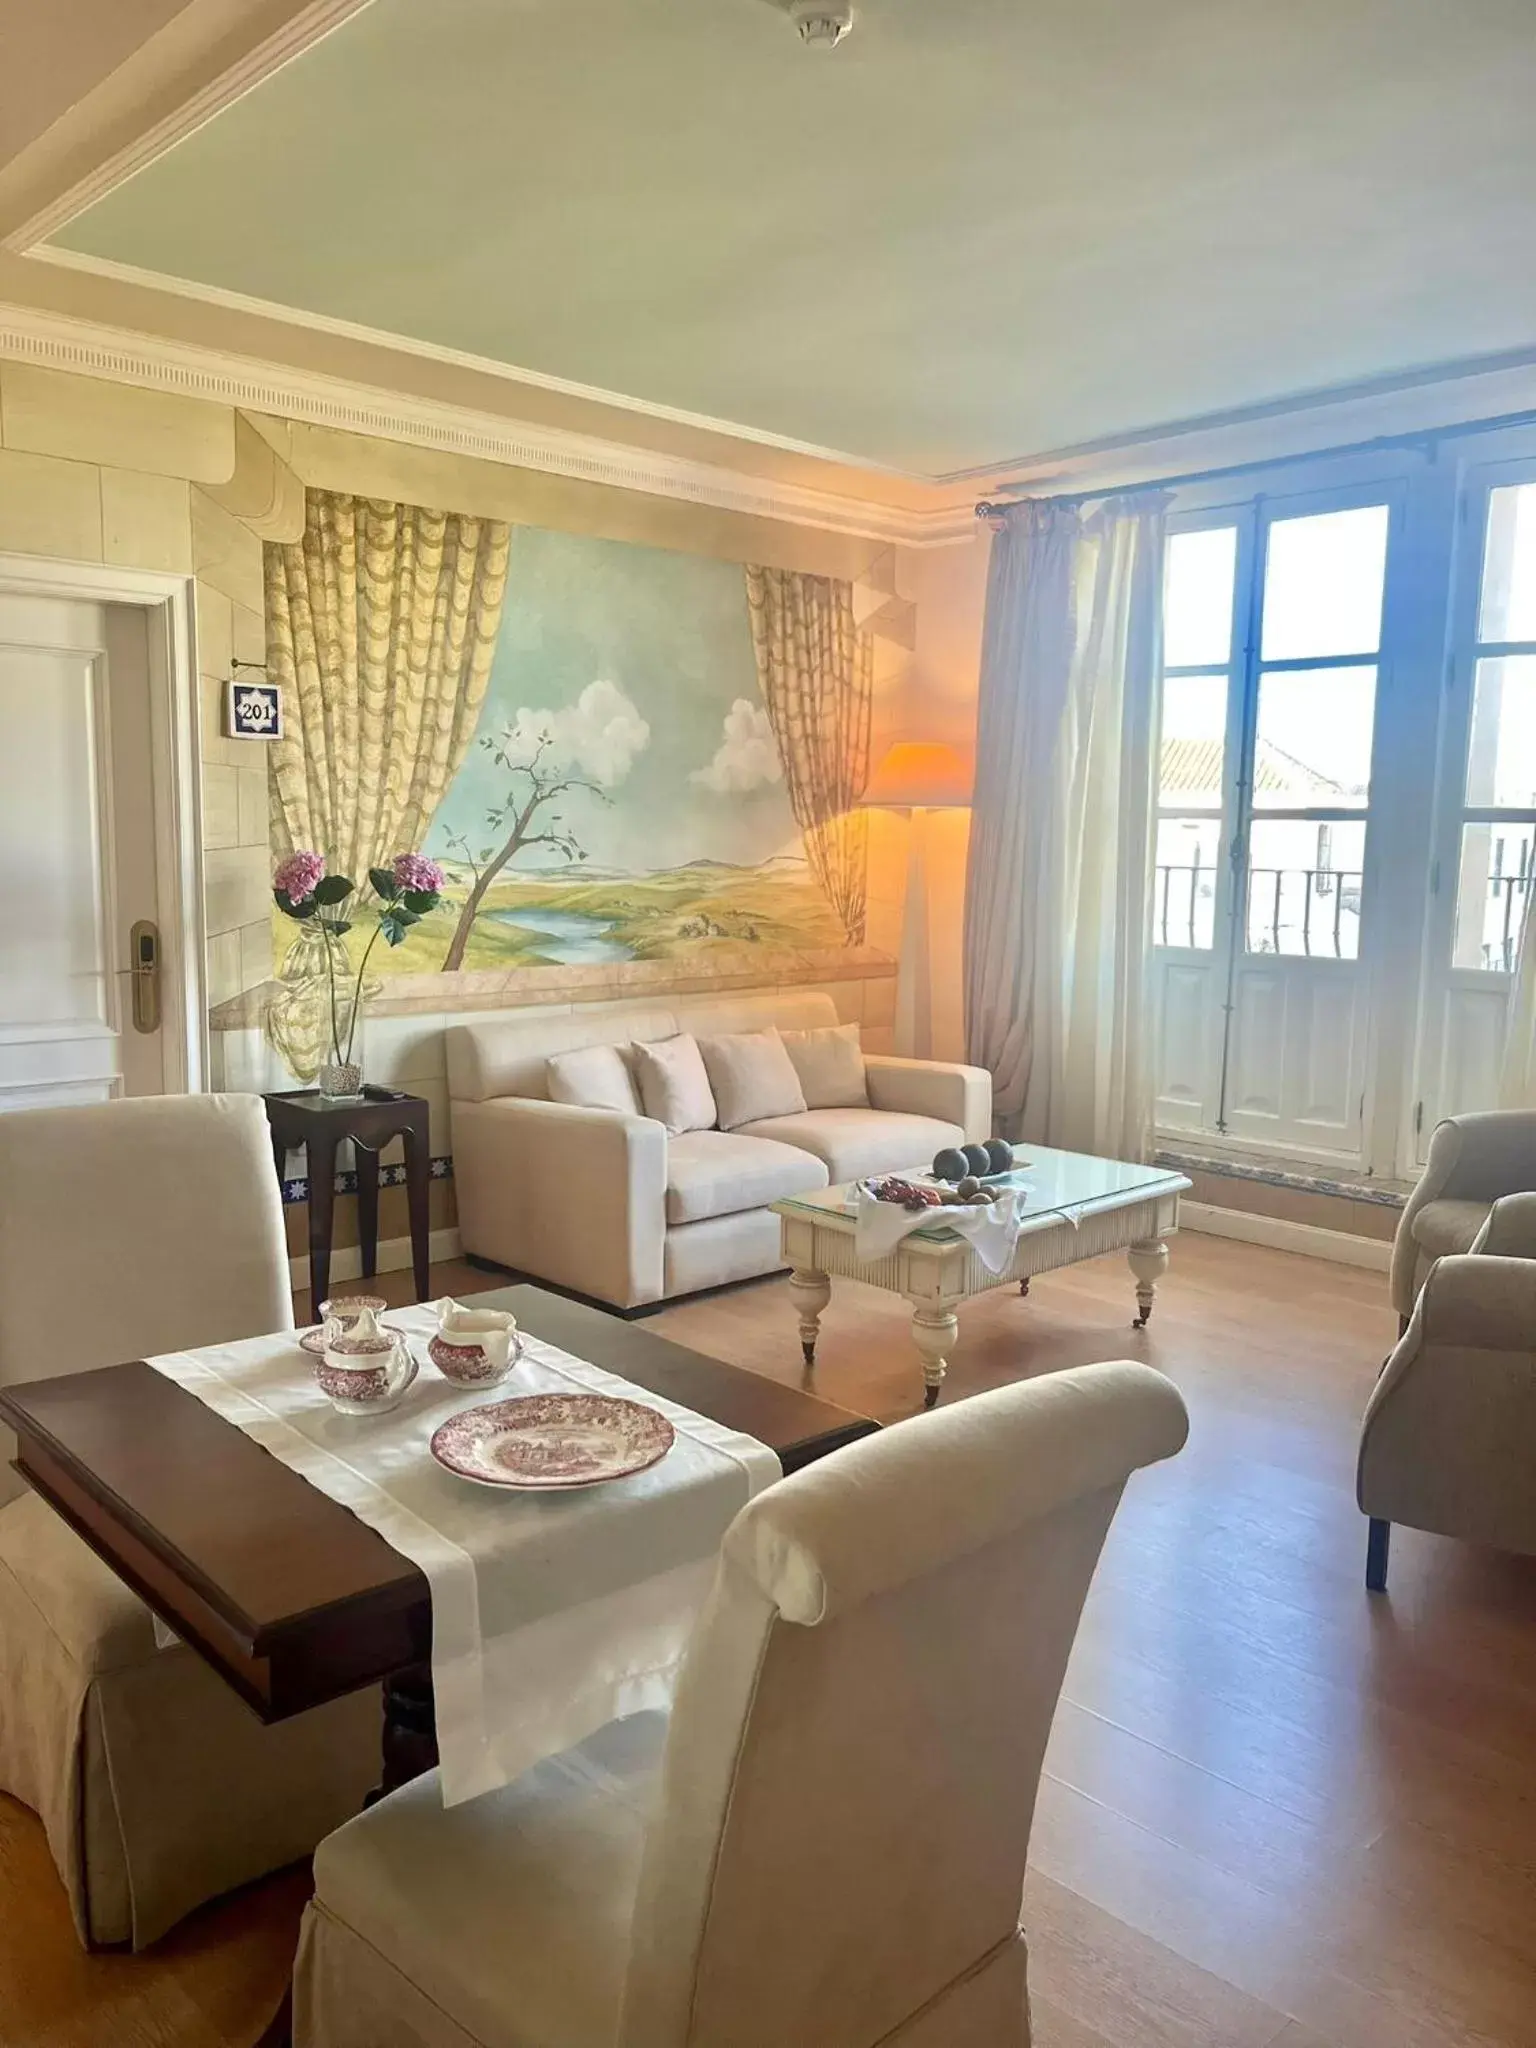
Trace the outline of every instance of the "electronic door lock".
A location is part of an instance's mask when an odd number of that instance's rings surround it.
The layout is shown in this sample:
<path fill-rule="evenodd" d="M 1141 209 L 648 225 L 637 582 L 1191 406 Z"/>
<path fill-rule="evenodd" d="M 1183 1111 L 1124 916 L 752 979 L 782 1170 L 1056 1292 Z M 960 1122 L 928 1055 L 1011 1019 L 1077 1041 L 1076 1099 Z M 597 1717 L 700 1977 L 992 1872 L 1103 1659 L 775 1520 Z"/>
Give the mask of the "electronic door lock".
<path fill-rule="evenodd" d="M 160 936 L 157 925 L 151 920 L 143 919 L 132 925 L 129 943 L 133 1025 L 142 1034 L 155 1033 L 161 1026 L 160 981 Z"/>

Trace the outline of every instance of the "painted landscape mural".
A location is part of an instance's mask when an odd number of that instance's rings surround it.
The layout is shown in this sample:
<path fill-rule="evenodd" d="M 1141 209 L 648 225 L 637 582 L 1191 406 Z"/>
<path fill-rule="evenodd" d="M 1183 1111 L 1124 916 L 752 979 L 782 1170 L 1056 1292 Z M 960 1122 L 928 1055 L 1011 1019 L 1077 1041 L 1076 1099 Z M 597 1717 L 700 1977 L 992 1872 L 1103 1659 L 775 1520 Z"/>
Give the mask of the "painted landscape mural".
<path fill-rule="evenodd" d="M 447 878 L 443 903 L 393 947 L 370 954 L 370 977 L 560 966 L 600 970 L 618 961 L 706 961 L 742 949 L 822 951 L 863 942 L 863 819 L 854 807 L 867 770 L 871 657 L 853 624 L 847 585 L 675 552 L 531 528 L 513 528 L 483 699 L 446 742 L 448 708 L 409 711 L 391 668 L 408 607 L 389 603 L 389 578 L 409 578 L 413 564 L 360 539 L 341 564 L 341 583 L 371 590 L 370 610 L 326 616 L 332 505 L 315 505 L 305 550 L 269 562 L 269 634 L 290 648 L 303 725 L 274 763 L 274 851 L 314 843 L 343 872 L 364 872 L 386 849 L 343 844 L 357 809 L 374 801 L 380 833 L 436 859 Z M 401 794 L 412 752 L 423 763 L 435 744 L 437 783 L 428 802 Z M 278 943 L 292 958 L 289 995 L 314 979 L 314 964 L 293 954 L 293 926 L 277 916 Z M 355 673 L 361 741 L 336 713 Z"/>

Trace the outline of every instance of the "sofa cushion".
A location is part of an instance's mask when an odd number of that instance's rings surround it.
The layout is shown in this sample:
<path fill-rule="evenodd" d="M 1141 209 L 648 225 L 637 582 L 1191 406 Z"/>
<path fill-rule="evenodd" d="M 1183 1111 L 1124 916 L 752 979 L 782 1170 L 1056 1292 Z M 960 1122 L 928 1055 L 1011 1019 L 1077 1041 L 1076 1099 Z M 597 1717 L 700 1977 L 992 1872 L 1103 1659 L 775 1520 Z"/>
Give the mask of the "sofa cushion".
<path fill-rule="evenodd" d="M 667 1223 L 678 1225 L 760 1208 L 776 1199 L 825 1187 L 829 1183 L 826 1166 L 808 1151 L 760 1138 L 722 1131 L 692 1131 L 668 1140 Z"/>
<path fill-rule="evenodd" d="M 785 1031 L 780 1036 L 796 1070 L 808 1109 L 869 1106 L 869 1096 L 858 1024 L 853 1023 L 821 1028 Z"/>
<path fill-rule="evenodd" d="M 808 1106 L 795 1068 L 777 1030 L 770 1027 L 764 1030 L 705 1037 L 697 1041 L 715 1101 L 719 1127 L 726 1132 L 762 1118 L 802 1112 Z"/>
<path fill-rule="evenodd" d="M 631 1072 L 620 1049 L 611 1045 L 599 1045 L 553 1054 L 546 1063 L 547 1094 L 552 1101 L 632 1115 L 640 1114 L 640 1104 Z"/>
<path fill-rule="evenodd" d="M 716 1107 L 697 1041 L 687 1033 L 652 1042 L 636 1042 L 633 1047 L 634 1070 L 645 1115 L 662 1123 L 670 1136 L 713 1127 L 716 1121 Z"/>
<path fill-rule="evenodd" d="M 927 1167 L 938 1150 L 964 1143 L 962 1127 L 936 1118 L 867 1108 L 848 1107 L 809 1110 L 800 1115 L 765 1119 L 745 1127 L 738 1135 L 771 1140 L 808 1151 L 824 1162 L 833 1183 L 872 1175 Z"/>
<path fill-rule="evenodd" d="M 1429 1259 L 1469 1252 L 1488 1217 L 1492 1205 L 1489 1200 L 1439 1199 L 1425 1204 L 1414 1216 L 1411 1227 L 1412 1237 Z"/>

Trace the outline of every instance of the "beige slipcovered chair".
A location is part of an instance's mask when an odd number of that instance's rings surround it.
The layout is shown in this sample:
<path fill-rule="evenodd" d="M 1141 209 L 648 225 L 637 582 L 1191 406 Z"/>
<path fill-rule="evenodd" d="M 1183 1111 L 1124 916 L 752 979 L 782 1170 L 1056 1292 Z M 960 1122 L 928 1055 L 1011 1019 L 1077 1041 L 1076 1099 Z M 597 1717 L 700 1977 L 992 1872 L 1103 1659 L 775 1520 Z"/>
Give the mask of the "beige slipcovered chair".
<path fill-rule="evenodd" d="M 1439 1257 L 1470 1252 L 1497 1198 L 1536 1188 L 1536 1110 L 1477 1112 L 1441 1121 L 1432 1135 L 1426 1166 L 1403 1211 L 1393 1246 L 1390 1280 L 1392 1301 L 1404 1329 L 1431 1264 Z"/>
<path fill-rule="evenodd" d="M 1372 1591 L 1384 1590 L 1392 1523 L 1515 1552 L 1536 1554 L 1536 1194 L 1519 1194 L 1494 1202 L 1470 1253 L 1440 1257 L 1423 1283 L 1405 1332 L 1387 1361 L 1366 1410 L 1359 1453 L 1357 1498 L 1368 1518 L 1367 1584 Z"/>
<path fill-rule="evenodd" d="M 365 1693 L 267 1729 L 189 1647 L 157 1648 L 149 1611 L 40 1498 L 0 1467 L 0 1788 L 39 1813 L 83 1942 L 143 1946 L 204 1900 L 301 1857 L 357 1807 L 378 1774 L 377 1696 Z M 292 1326 L 280 1201 L 263 1107 L 256 1096 L 201 1096 L 19 1112 L 0 1117 L 0 1383 L 9 1384 Z"/>
<path fill-rule="evenodd" d="M 1021 1892 L 1042 1757 L 1085 1594 L 1128 1474 L 1181 1448 L 1188 1425 L 1179 1392 L 1152 1368 L 1122 1361 L 1052 1374 L 901 1423 L 771 1487 L 736 1517 L 671 1712 L 618 1723 L 496 1794 L 444 1811 L 435 1773 L 394 1794 L 321 1845 L 295 1973 L 295 2048 L 922 2048 L 1024 2048 L 1030 2039 Z"/>

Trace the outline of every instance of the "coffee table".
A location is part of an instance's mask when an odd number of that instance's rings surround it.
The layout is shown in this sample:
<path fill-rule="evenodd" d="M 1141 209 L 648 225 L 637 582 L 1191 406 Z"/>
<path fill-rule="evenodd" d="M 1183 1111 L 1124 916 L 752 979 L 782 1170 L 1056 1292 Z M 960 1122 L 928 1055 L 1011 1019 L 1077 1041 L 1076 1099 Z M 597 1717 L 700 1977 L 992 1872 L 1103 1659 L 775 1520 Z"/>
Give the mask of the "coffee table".
<path fill-rule="evenodd" d="M 880 1258 L 860 1259 L 855 1246 L 857 1181 L 779 1200 L 770 1205 L 781 1220 L 781 1242 L 807 1366 L 813 1366 L 821 1316 L 830 1300 L 832 1277 L 851 1278 L 902 1295 L 912 1306 L 912 1336 L 922 1363 L 926 1408 L 935 1405 L 958 1334 L 957 1306 L 970 1297 L 1012 1284 L 1027 1295 L 1032 1276 L 1124 1248 L 1135 1282 L 1137 1313 L 1132 1326 L 1144 1329 L 1152 1313 L 1156 1284 L 1168 1267 L 1167 1237 L 1177 1230 L 1180 1195 L 1193 1185 L 1185 1176 L 1163 1169 L 1030 1145 L 1015 1148 L 1015 1169 L 1001 1183 L 1024 1191 L 1023 1223 L 1012 1259 L 1002 1273 L 990 1273 L 968 1241 L 937 1215 Z"/>

